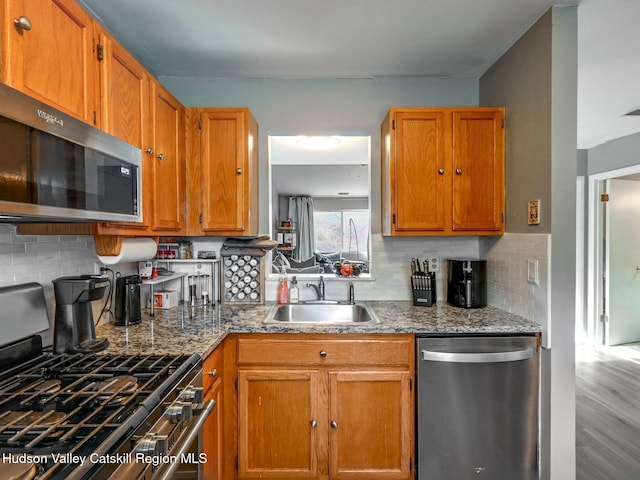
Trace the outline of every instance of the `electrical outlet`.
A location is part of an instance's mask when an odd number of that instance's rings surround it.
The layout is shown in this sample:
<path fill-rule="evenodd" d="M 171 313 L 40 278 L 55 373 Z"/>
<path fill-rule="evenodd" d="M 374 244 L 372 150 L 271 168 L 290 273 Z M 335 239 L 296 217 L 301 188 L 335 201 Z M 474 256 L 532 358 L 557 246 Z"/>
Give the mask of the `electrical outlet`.
<path fill-rule="evenodd" d="M 440 273 L 440 259 L 436 252 L 423 252 L 421 257 L 428 261 L 429 265 L 429 272 Z"/>

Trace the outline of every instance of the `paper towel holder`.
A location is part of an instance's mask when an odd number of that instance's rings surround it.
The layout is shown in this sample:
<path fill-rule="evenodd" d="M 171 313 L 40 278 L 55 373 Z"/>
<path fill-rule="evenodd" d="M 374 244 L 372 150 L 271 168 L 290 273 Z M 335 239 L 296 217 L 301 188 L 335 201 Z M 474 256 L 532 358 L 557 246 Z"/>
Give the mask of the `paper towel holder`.
<path fill-rule="evenodd" d="M 160 237 L 126 237 L 123 235 L 96 235 L 93 236 L 93 242 L 95 246 L 96 252 L 100 257 L 114 257 L 119 255 L 122 251 L 122 246 L 125 241 L 125 238 L 147 238 L 153 241 L 157 247 Z"/>

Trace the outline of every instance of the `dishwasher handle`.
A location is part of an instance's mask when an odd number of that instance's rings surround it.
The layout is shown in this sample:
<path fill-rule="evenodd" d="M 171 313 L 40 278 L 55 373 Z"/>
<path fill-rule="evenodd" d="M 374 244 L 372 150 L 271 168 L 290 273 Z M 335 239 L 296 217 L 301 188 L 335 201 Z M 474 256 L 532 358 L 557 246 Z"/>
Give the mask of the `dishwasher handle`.
<path fill-rule="evenodd" d="M 454 352 L 450 352 L 426 350 L 421 351 L 422 360 L 427 361 L 431 361 L 451 363 L 494 363 L 518 361 L 532 359 L 534 356 L 534 349 L 524 349 L 526 350 L 496 352 L 478 353 Z"/>

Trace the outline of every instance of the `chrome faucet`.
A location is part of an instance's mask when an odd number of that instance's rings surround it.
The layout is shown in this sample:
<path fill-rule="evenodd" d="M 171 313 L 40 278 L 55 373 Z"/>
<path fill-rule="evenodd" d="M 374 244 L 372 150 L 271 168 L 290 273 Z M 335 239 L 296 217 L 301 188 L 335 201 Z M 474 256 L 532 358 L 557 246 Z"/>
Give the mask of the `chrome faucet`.
<path fill-rule="evenodd" d="M 325 300 L 325 285 L 322 274 L 321 276 L 320 274 L 319 284 L 317 285 L 309 283 L 305 284 L 308 288 L 312 288 L 315 292 L 317 296 L 318 300 Z"/>
<path fill-rule="evenodd" d="M 354 305 L 355 303 L 355 299 L 354 286 L 353 282 L 349 282 L 349 304 Z"/>

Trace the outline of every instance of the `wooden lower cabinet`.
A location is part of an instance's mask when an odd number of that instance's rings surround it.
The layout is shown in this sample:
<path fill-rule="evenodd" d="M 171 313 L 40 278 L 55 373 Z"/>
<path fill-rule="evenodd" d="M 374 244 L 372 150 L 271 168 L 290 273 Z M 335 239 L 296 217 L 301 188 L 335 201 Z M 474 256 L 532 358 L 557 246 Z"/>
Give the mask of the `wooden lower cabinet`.
<path fill-rule="evenodd" d="M 239 443 L 238 462 L 239 478 L 318 478 L 319 430 L 318 425 L 325 419 L 320 417 L 323 405 L 320 393 L 320 372 L 316 370 L 278 369 L 274 370 L 238 370 L 238 390 L 239 418 L 238 433 Z"/>
<path fill-rule="evenodd" d="M 412 423 L 410 375 L 408 371 L 346 371 L 342 372 L 329 372 L 329 405 L 330 413 L 329 426 L 329 453 L 331 478 L 376 479 L 405 479 L 411 476 L 412 448 Z"/>
<path fill-rule="evenodd" d="M 238 434 L 237 479 L 269 478 L 274 479 L 381 479 L 407 480 L 413 478 L 413 396 L 412 387 L 413 365 L 413 338 L 408 335 L 257 335 L 240 337 L 237 344 L 237 416 Z M 361 351 L 364 344 L 372 351 L 397 351 L 396 355 L 388 355 L 377 363 L 373 354 L 359 363 L 352 351 Z M 259 358 L 255 353 L 266 342 L 284 343 L 284 349 L 263 350 Z M 285 360 L 287 350 L 294 352 Z M 294 349 L 286 349 L 287 340 Z"/>
<path fill-rule="evenodd" d="M 223 466 L 222 458 L 224 445 L 223 435 L 222 398 L 222 382 L 218 382 L 204 395 L 205 403 L 212 399 L 216 402 L 215 407 L 206 421 L 203 427 L 201 449 L 207 456 L 207 461 L 202 466 L 202 470 L 203 478 L 209 480 L 223 480 L 223 474 L 222 470 Z"/>
<path fill-rule="evenodd" d="M 224 411 L 223 380 L 224 364 L 223 348 L 222 344 L 203 361 L 203 389 L 205 402 L 212 400 L 216 402 L 212 411 L 203 426 L 200 441 L 200 452 L 207 454 L 207 461 L 202 465 L 201 478 L 208 480 L 220 480 L 224 479 L 223 470 L 223 458 L 225 446 L 224 439 Z"/>

